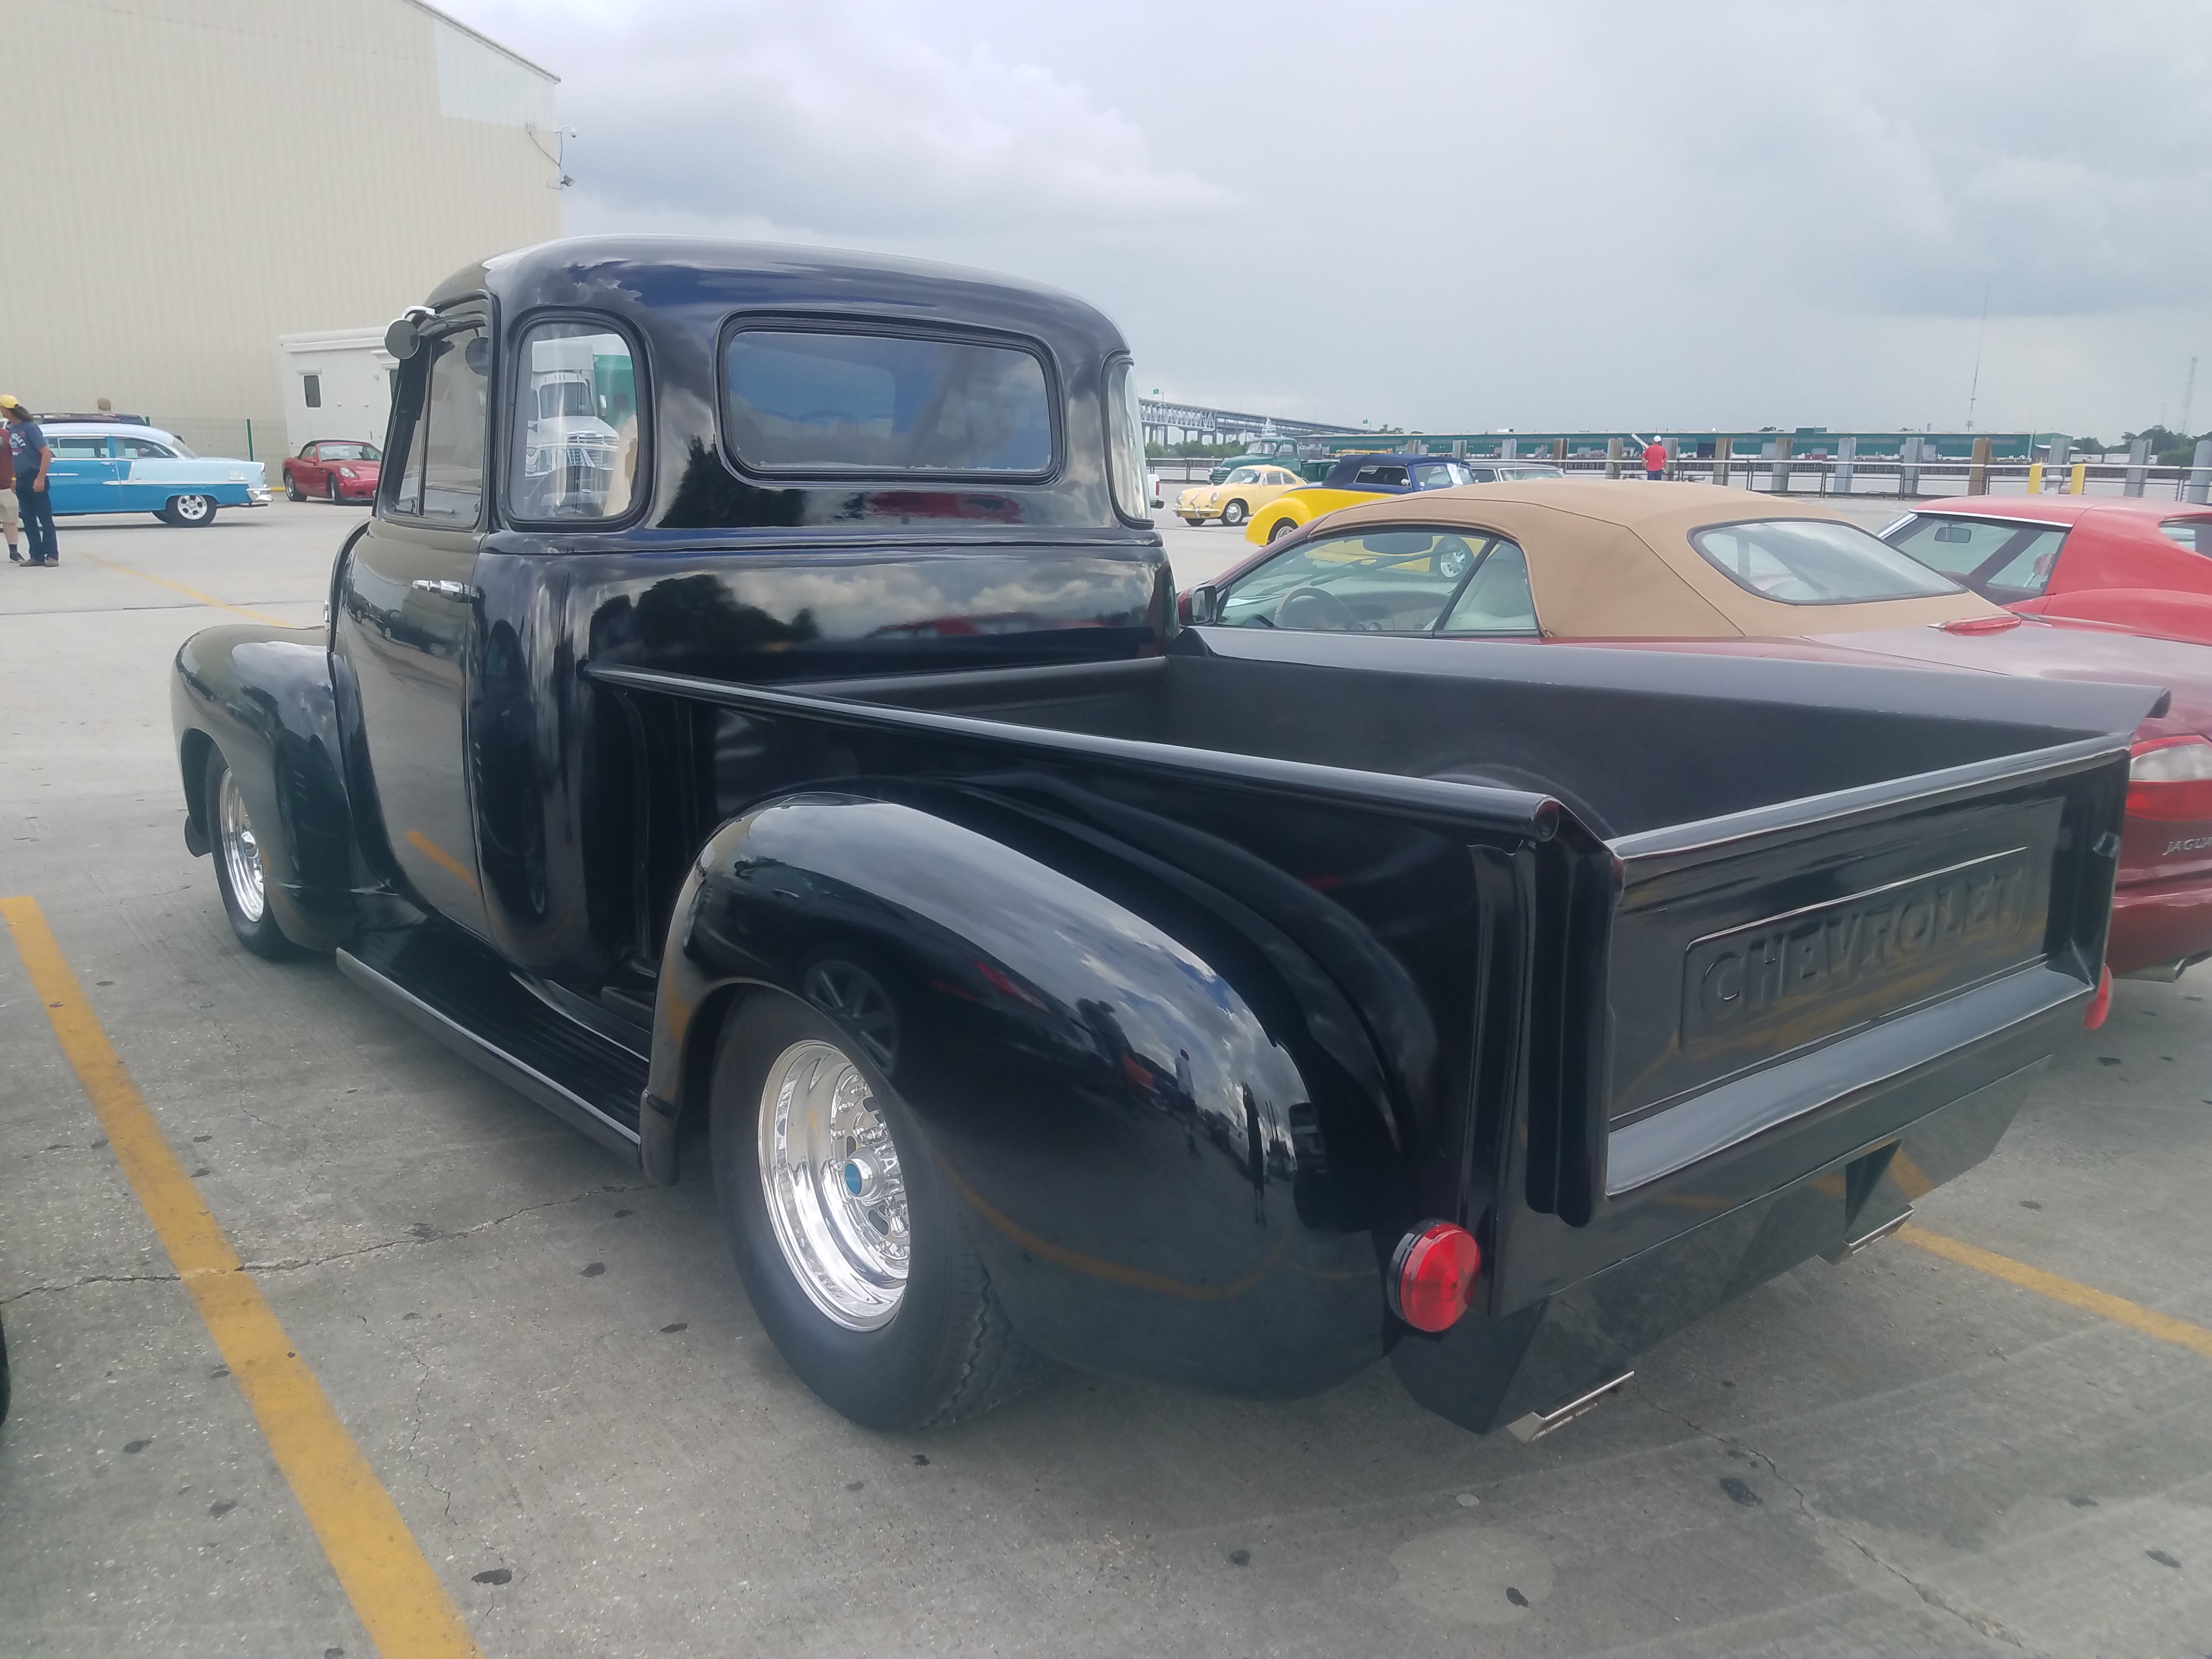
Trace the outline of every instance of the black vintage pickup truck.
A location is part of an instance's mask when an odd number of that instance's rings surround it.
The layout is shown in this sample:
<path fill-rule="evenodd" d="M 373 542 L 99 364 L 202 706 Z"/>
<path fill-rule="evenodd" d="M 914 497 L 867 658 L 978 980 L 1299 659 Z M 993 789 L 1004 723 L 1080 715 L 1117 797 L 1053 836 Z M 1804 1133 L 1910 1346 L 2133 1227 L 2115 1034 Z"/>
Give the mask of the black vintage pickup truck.
<path fill-rule="evenodd" d="M 391 331 L 401 368 L 375 514 L 337 555 L 326 629 L 210 629 L 179 653 L 173 704 L 192 852 L 210 852 L 234 929 L 264 956 L 328 951 L 358 983 L 662 1182 L 677 1179 L 679 1149 L 711 1164 L 738 1267 L 763 1324 L 796 1370 L 840 1412 L 873 1426 L 940 1423 L 1003 1398 L 1040 1359 L 1263 1396 L 1323 1389 L 1387 1355 L 1420 1401 L 1468 1428 L 1541 1432 L 1617 1382 L 1640 1347 L 1815 1253 L 1841 1256 L 1897 1224 L 1915 1196 L 1980 1160 L 2097 993 L 2131 733 L 2154 690 L 1783 661 L 1176 626 L 1170 571 L 1148 519 L 1127 350 L 1103 316 L 1063 295 L 963 271 L 781 248 L 604 239 L 538 246 L 460 272 Z"/>

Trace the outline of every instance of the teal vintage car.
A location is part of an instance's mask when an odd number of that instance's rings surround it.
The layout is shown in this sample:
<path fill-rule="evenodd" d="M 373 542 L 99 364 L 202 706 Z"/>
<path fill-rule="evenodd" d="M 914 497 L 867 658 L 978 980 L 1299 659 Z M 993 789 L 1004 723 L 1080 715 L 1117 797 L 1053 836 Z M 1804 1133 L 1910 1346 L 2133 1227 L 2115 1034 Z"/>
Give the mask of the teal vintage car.
<path fill-rule="evenodd" d="M 270 499 L 262 462 L 199 456 L 171 433 L 136 422 L 49 416 L 40 422 L 52 451 L 47 477 L 53 513 L 58 516 L 148 511 L 174 526 L 203 526 L 212 523 L 220 507 L 266 506 Z"/>

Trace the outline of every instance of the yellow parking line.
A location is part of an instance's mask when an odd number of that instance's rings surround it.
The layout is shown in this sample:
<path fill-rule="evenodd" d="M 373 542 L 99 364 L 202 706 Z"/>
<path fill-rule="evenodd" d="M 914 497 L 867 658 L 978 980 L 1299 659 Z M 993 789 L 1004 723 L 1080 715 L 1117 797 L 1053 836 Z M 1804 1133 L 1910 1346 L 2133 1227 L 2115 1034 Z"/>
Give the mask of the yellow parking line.
<path fill-rule="evenodd" d="M 349 1434 L 173 1152 L 92 1010 L 34 899 L 0 897 L 0 910 L 65 1055 L 86 1092 L 119 1164 L 236 1382 L 362 1624 L 386 1659 L 480 1659 L 479 1649 L 373 1468 Z"/>
<path fill-rule="evenodd" d="M 1948 1260 L 2148 1335 L 2212 1358 L 2212 1331 L 1951 1237 L 1907 1223 L 1895 1236 L 1899 1239 Z"/>
<path fill-rule="evenodd" d="M 306 625 L 285 621 L 264 612 L 232 605 L 182 584 L 113 562 L 79 550 L 71 556 L 97 566 L 169 588 L 208 606 L 233 612 L 262 623 L 289 628 Z"/>

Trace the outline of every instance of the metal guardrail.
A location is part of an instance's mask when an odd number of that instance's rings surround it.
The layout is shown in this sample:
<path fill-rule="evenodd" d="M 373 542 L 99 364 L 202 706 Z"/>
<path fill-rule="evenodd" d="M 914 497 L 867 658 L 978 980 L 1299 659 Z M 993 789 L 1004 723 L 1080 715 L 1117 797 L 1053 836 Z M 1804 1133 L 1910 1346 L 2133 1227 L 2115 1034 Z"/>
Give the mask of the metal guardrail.
<path fill-rule="evenodd" d="M 2212 492 L 2212 468 L 2087 462 L 2053 467 L 2039 463 L 1991 461 L 1980 467 L 1979 489 L 1972 461 L 1952 458 L 1909 462 L 1891 459 L 1735 456 L 1725 462 L 1678 457 L 1668 472 L 1674 480 L 1712 483 L 1760 493 L 1817 497 L 1842 496 L 1909 500 L 1984 494 L 1997 496 L 2069 493 L 2203 502 Z M 1560 462 L 1546 456 L 1527 456 L 1523 461 L 1559 465 L 1569 477 L 1644 480 L 1638 458 L 1572 457 Z M 1205 482 L 1218 462 L 1210 458 L 1152 458 L 1146 464 L 1170 499 L 1188 483 Z"/>
<path fill-rule="evenodd" d="M 2134 496 L 2202 503 L 2212 491 L 2212 468 L 2083 461 L 2054 467 L 2036 462 L 1973 462 L 1954 458 L 1905 460 L 1806 457 L 1736 456 L 1725 461 L 1679 458 L 1668 469 L 1670 479 L 1711 483 L 1773 495 L 1917 499 L 1975 495 L 2078 494 L 2105 496 Z M 1559 464 L 1570 476 L 1644 479 L 1644 471 L 1635 458 L 1574 457 Z"/>

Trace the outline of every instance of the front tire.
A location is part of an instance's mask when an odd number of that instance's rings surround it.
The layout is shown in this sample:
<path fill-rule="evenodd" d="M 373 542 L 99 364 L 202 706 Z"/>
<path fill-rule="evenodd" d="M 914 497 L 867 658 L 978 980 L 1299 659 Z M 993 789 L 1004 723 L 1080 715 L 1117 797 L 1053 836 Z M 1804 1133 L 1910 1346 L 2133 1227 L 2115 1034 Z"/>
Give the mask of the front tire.
<path fill-rule="evenodd" d="M 327 501 L 333 505 L 342 504 L 339 482 L 336 474 L 331 474 L 326 479 Z"/>
<path fill-rule="evenodd" d="M 885 1431 L 940 1425 L 992 1407 L 1027 1385 L 1042 1366 L 1018 1341 L 996 1299 L 954 1195 L 917 1122 L 866 1055 L 866 1047 L 811 1006 L 767 994 L 744 1003 L 722 1029 L 711 1085 L 712 1161 L 726 1234 L 757 1317 L 792 1369 L 827 1403 L 860 1426 Z"/>
<path fill-rule="evenodd" d="M 1249 515 L 1249 510 L 1246 503 L 1239 500 L 1233 500 L 1224 507 L 1221 514 L 1222 521 L 1224 526 L 1232 528 L 1243 525 Z"/>
<path fill-rule="evenodd" d="M 270 905 L 266 868 L 241 792 L 220 750 L 210 748 L 204 794 L 210 828 L 211 849 L 220 896 L 233 932 L 247 950 L 268 960 L 283 960 L 302 953 L 279 929 Z"/>
<path fill-rule="evenodd" d="M 159 514 L 165 523 L 181 527 L 204 527 L 212 524 L 216 517 L 217 504 L 213 498 L 203 495 L 189 494 L 173 498 Z"/>
<path fill-rule="evenodd" d="M 1297 528 L 1291 519 L 1285 518 L 1278 520 L 1270 526 L 1267 538 L 1267 544 L 1271 544 Z"/>

